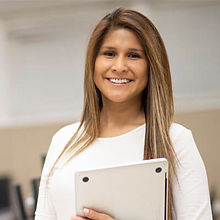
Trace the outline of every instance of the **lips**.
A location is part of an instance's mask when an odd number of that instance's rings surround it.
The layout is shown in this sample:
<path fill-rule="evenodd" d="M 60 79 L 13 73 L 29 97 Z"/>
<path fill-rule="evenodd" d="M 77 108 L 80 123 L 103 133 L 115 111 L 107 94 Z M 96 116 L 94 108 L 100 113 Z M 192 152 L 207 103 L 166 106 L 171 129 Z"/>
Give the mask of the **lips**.
<path fill-rule="evenodd" d="M 117 84 L 126 84 L 132 81 L 132 80 L 124 78 L 108 78 L 106 79 L 112 83 Z"/>

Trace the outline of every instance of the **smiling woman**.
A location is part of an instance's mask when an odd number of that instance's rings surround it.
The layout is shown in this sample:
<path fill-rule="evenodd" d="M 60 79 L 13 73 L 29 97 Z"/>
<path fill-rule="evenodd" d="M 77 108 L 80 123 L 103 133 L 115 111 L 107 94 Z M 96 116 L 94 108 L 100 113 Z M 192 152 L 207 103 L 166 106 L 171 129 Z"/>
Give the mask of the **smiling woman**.
<path fill-rule="evenodd" d="M 65 219 L 80 220 L 88 219 L 107 220 L 117 219 L 117 216 L 111 216 L 85 206 L 84 213 L 85 217 L 76 215 L 75 210 L 75 185 L 74 173 L 78 170 L 96 168 L 140 161 L 148 159 L 164 157 L 169 161 L 168 204 L 168 214 L 167 219 L 190 220 L 198 219 L 207 220 L 212 220 L 207 179 L 205 168 L 190 131 L 182 126 L 173 122 L 173 101 L 170 71 L 168 59 L 165 47 L 159 33 L 150 20 L 138 12 L 133 10 L 118 8 L 104 17 L 97 25 L 92 34 L 89 43 L 86 57 L 84 83 L 84 107 L 80 123 L 76 123 L 65 127 L 57 132 L 52 141 L 45 163 L 40 184 L 36 220 L 51 219 L 61 220 Z M 150 183 L 146 183 L 146 187 L 151 187 Z"/>

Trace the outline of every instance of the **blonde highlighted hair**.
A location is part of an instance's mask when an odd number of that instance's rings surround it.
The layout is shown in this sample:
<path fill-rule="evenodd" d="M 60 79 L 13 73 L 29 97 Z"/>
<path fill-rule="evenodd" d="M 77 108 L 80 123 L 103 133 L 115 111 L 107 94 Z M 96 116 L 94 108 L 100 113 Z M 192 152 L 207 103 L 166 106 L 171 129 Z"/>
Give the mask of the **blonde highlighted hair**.
<path fill-rule="evenodd" d="M 169 162 L 170 172 L 169 173 L 168 219 L 172 220 L 172 209 L 173 203 L 171 181 L 176 175 L 176 169 L 177 161 L 175 153 L 173 149 L 169 135 L 169 131 L 173 118 L 174 111 L 173 102 L 172 87 L 170 70 L 168 58 L 162 38 L 156 28 L 148 18 L 136 11 L 123 8 L 118 8 L 106 15 L 97 25 L 92 33 L 87 50 L 85 65 L 84 88 L 84 104 L 82 116 L 80 124 L 76 132 L 69 141 L 55 162 L 49 176 L 53 173 L 54 168 L 60 159 L 67 157 L 68 161 L 88 147 L 99 135 L 100 119 L 100 114 L 102 107 L 102 101 L 100 92 L 95 85 L 93 80 L 95 61 L 100 48 L 107 33 L 118 28 L 126 28 L 133 32 L 139 40 L 143 48 L 147 60 L 148 70 L 146 73 L 148 76 L 148 83 L 143 92 L 142 101 L 142 106 L 145 114 L 146 126 L 144 153 L 144 159 L 148 159 L 165 157 Z"/>

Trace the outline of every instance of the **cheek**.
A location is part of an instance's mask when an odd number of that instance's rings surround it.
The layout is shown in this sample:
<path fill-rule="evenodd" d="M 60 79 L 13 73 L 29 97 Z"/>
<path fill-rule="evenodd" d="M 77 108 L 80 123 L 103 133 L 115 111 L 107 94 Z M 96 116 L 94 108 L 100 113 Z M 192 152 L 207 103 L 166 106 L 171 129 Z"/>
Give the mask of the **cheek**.
<path fill-rule="evenodd" d="M 96 61 L 95 63 L 94 74 L 93 79 L 96 86 L 96 87 L 100 89 L 100 86 L 102 82 L 101 82 L 103 78 L 103 71 L 104 73 L 103 68 L 103 66 L 99 64 L 101 63 Z"/>
<path fill-rule="evenodd" d="M 93 79 L 96 86 L 97 86 L 98 82 L 98 78 L 100 70 L 100 66 L 98 60 L 99 59 L 96 59 L 95 64 L 94 70 L 94 74 Z"/>
<path fill-rule="evenodd" d="M 130 68 L 134 69 L 138 72 L 142 72 L 147 71 L 147 62 L 143 59 L 139 60 L 138 60 L 134 62 L 132 61 L 133 62 L 128 62 L 129 69 Z"/>
<path fill-rule="evenodd" d="M 95 72 L 98 74 L 102 74 L 106 72 L 110 67 L 111 66 L 111 62 L 109 60 L 105 59 L 102 57 L 97 57 L 95 64 Z"/>
<path fill-rule="evenodd" d="M 145 63 L 141 65 L 140 64 L 138 69 L 140 84 L 141 82 L 141 87 L 144 88 L 147 86 L 148 80 L 148 72 L 146 63 Z"/>
<path fill-rule="evenodd" d="M 99 79 L 97 71 L 95 70 L 93 78 L 94 84 L 97 85 L 95 86 L 99 88 Z"/>
<path fill-rule="evenodd" d="M 146 62 L 139 62 L 137 63 L 131 63 L 129 66 L 130 69 L 135 73 L 137 78 L 145 82 L 145 84 L 148 79 L 147 69 L 147 65 Z"/>

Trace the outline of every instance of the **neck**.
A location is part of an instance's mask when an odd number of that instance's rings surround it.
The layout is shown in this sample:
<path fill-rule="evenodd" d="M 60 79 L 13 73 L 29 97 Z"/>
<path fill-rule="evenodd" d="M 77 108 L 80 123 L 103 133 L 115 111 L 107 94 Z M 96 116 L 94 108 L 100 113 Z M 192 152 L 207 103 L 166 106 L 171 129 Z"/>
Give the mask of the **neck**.
<path fill-rule="evenodd" d="M 136 127 L 145 123 L 145 117 L 143 109 L 141 107 L 141 103 L 125 102 L 127 103 L 117 103 L 103 100 L 103 105 L 101 113 L 100 121 L 100 125 L 101 127 L 118 128 L 128 126 Z"/>

